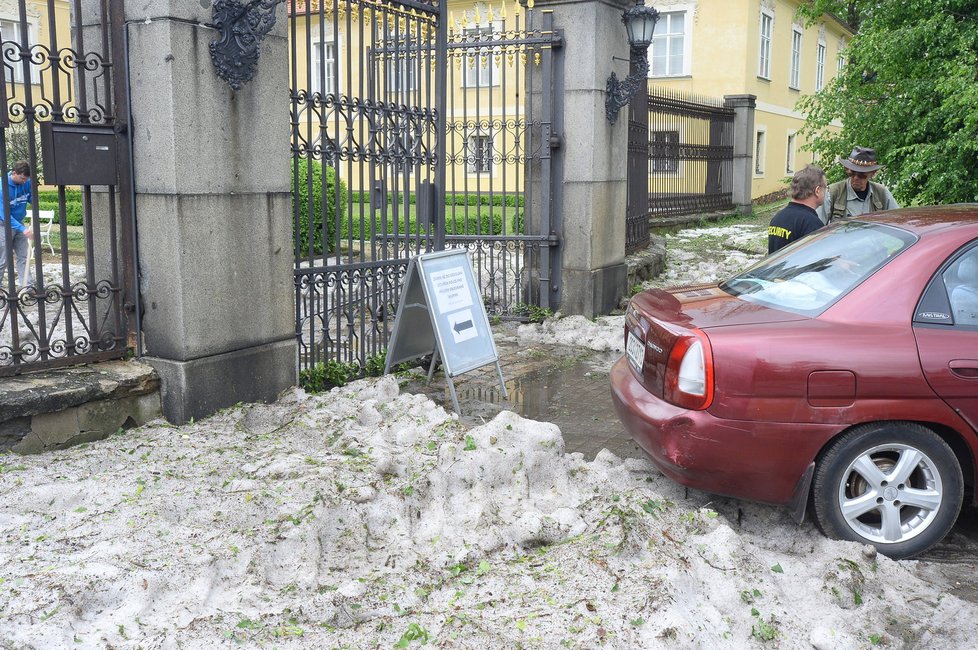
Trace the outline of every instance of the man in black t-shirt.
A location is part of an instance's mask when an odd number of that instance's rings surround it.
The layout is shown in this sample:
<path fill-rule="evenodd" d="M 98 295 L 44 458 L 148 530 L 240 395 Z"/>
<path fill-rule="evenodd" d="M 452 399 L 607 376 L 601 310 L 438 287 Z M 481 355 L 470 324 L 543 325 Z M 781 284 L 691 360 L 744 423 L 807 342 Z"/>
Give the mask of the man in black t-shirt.
<path fill-rule="evenodd" d="M 827 187 L 825 174 L 821 168 L 810 165 L 794 174 L 790 187 L 791 200 L 786 207 L 777 213 L 770 223 L 768 231 L 768 250 L 769 254 L 789 244 L 822 227 L 823 223 L 818 217 L 817 208 L 822 204 Z"/>

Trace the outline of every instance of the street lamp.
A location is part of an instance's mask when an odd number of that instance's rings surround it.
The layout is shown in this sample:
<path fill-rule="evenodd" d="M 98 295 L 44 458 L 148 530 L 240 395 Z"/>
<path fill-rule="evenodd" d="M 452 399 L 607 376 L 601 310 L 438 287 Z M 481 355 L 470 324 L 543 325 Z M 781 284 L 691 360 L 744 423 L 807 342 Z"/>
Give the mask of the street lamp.
<path fill-rule="evenodd" d="M 623 12 L 622 21 L 625 25 L 630 47 L 630 67 L 635 69 L 634 73 L 630 74 L 621 82 L 613 71 L 607 81 L 606 92 L 606 116 L 611 123 L 615 124 L 620 109 L 629 103 L 642 84 L 647 83 L 648 65 L 647 51 L 652 41 L 655 26 L 659 18 L 659 13 L 655 8 L 644 6 L 644 0 L 636 0 L 636 4 Z"/>

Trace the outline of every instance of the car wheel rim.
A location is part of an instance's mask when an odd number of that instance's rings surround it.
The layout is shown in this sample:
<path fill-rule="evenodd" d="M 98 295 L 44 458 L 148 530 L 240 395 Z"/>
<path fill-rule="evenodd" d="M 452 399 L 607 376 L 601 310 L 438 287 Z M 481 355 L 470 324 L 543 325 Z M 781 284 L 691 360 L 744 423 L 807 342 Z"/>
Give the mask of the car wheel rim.
<path fill-rule="evenodd" d="M 874 543 L 894 544 L 906 541 L 922 533 L 936 518 L 943 500 L 943 487 L 938 467 L 932 459 L 918 449 L 906 445 L 890 444 L 874 447 L 862 453 L 847 467 L 840 485 L 838 498 L 842 515 L 848 526 L 859 535 Z"/>

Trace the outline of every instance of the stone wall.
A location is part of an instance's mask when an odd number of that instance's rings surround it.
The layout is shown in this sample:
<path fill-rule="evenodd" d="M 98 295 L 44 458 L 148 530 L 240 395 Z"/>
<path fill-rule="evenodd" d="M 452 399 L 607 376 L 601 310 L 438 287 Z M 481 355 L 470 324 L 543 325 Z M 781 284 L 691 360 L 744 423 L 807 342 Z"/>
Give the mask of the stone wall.
<path fill-rule="evenodd" d="M 120 430 L 140 425 L 162 416 L 159 377 L 149 365 L 132 361 L 111 361 L 97 364 L 27 374 L 0 380 L 0 450 L 26 454 L 48 451 L 104 438 Z"/>

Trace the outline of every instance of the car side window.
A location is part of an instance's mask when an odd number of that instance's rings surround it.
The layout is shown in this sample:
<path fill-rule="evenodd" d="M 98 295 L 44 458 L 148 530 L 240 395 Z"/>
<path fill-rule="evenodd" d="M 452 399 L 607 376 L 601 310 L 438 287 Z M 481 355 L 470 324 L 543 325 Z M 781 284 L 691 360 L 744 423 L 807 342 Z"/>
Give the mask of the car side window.
<path fill-rule="evenodd" d="M 951 309 L 955 324 L 966 325 L 978 325 L 978 246 L 963 254 L 946 269 L 943 274 L 943 281 L 949 298 Z"/>

